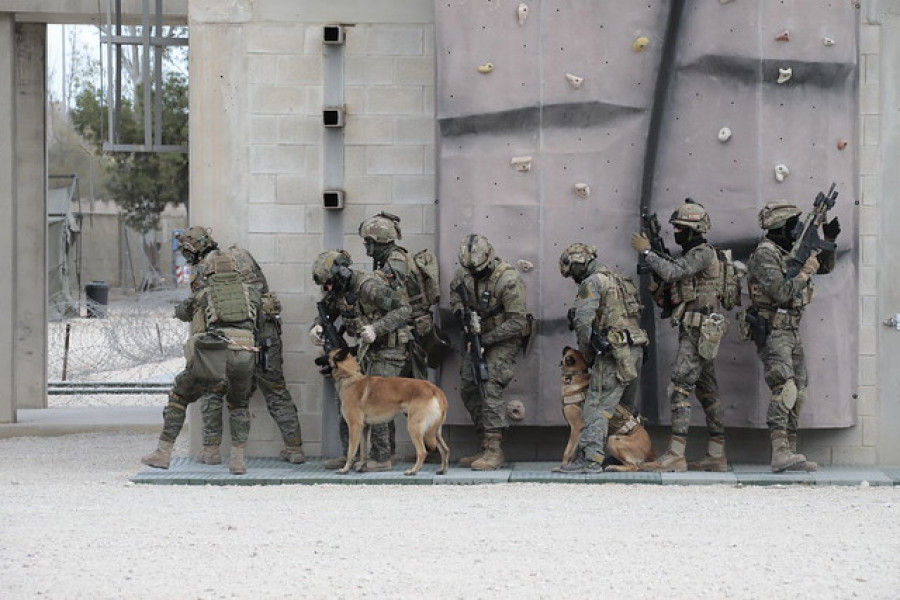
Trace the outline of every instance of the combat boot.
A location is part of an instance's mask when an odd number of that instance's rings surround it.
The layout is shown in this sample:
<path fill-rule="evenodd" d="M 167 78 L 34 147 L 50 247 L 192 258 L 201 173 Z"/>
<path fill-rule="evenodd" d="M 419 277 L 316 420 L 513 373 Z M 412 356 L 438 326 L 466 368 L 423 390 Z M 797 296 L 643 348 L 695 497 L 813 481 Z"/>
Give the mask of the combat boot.
<path fill-rule="evenodd" d="M 216 465 L 221 464 L 221 460 L 220 445 L 208 445 L 203 447 L 197 458 L 199 462 L 210 465 Z"/>
<path fill-rule="evenodd" d="M 805 471 L 807 462 L 804 456 L 791 451 L 787 432 L 784 430 L 772 430 L 770 433 L 772 448 L 771 470 L 777 473 L 785 471 Z"/>
<path fill-rule="evenodd" d="M 238 475 L 246 474 L 247 468 L 244 454 L 245 450 L 246 444 L 233 444 L 231 450 L 231 454 L 229 468 L 231 474 Z"/>
<path fill-rule="evenodd" d="M 327 469 L 333 470 L 343 468 L 347 460 L 346 455 L 330 459 L 328 459 L 323 463 L 323 467 Z"/>
<path fill-rule="evenodd" d="M 503 466 L 505 459 L 501 446 L 502 438 L 502 433 L 498 432 L 485 433 L 485 449 L 481 456 L 471 463 L 471 469 L 480 471 L 491 470 L 497 470 Z"/>
<path fill-rule="evenodd" d="M 142 463 L 151 467 L 164 469 L 168 469 L 170 464 L 172 451 L 174 446 L 174 442 L 159 440 L 157 449 L 150 454 L 141 459 Z"/>
<path fill-rule="evenodd" d="M 669 446 L 666 452 L 655 461 L 643 464 L 641 471 L 668 472 L 683 472 L 687 471 L 687 463 L 684 454 L 686 443 L 686 437 L 673 435 L 670 437 Z"/>
<path fill-rule="evenodd" d="M 464 457 L 459 460 L 458 463 L 460 467 L 468 468 L 484 454 L 486 445 L 486 438 L 484 432 L 478 434 L 478 442 L 479 450 L 473 455 Z"/>
<path fill-rule="evenodd" d="M 708 441 L 708 449 L 705 457 L 699 461 L 689 463 L 689 469 L 697 471 L 719 472 L 723 472 L 727 471 L 727 461 L 725 453 L 725 444 L 724 437 L 718 436 L 714 437 L 710 437 Z"/>
<path fill-rule="evenodd" d="M 788 437 L 789 447 L 790 451 L 795 454 L 797 453 L 797 433 L 788 433 Z M 817 470 L 817 463 L 812 461 L 806 460 L 801 470 L 810 472 Z"/>
<path fill-rule="evenodd" d="M 281 450 L 279 455 L 281 459 L 293 464 L 301 464 L 306 462 L 306 458 L 301 446 L 288 446 Z M 342 464 L 339 466 L 343 466 L 343 462 Z"/>
<path fill-rule="evenodd" d="M 387 471 L 392 468 L 392 462 L 390 458 L 384 461 L 378 461 L 371 459 L 367 460 L 366 465 L 366 472 L 378 472 Z"/>

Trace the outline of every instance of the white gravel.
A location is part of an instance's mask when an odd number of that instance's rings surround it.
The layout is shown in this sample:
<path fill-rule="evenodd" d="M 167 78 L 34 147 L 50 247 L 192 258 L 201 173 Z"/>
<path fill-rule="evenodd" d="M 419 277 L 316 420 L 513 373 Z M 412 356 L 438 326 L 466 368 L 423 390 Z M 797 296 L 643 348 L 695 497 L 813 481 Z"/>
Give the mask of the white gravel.
<path fill-rule="evenodd" d="M 512 484 L 472 486 L 166 486 L 130 484 L 127 479 L 142 468 L 138 458 L 155 446 L 155 434 L 104 433 L 47 438 L 0 439 L 0 597 L 13 599 L 34 598 L 521 598 L 897 598 L 900 593 L 900 487 L 774 487 Z"/>

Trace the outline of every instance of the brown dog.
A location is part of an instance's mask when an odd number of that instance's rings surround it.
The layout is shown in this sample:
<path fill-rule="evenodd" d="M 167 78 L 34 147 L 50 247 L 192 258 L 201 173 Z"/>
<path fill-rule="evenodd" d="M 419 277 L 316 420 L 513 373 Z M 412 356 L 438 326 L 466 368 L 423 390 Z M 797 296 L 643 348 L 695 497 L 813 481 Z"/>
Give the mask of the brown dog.
<path fill-rule="evenodd" d="M 446 474 L 449 462 L 449 448 L 442 436 L 442 426 L 446 419 L 447 401 L 445 394 L 441 389 L 429 381 L 400 377 L 363 376 L 355 356 L 355 348 L 338 348 L 330 352 L 328 356 L 336 389 L 341 403 L 341 412 L 349 428 L 349 439 L 346 464 L 337 472 L 348 473 L 358 450 L 361 454 L 358 470 L 365 470 L 369 441 L 361 445 L 362 431 L 368 425 L 390 422 L 401 411 L 407 415 L 408 432 L 416 451 L 416 463 L 404 473 L 412 476 L 421 469 L 426 457 L 426 447 L 438 450 L 441 456 L 441 467 L 436 474 Z"/>
<path fill-rule="evenodd" d="M 609 422 L 609 434 L 607 442 L 606 471 L 636 471 L 642 463 L 656 459 L 649 435 L 638 419 L 619 404 Z M 584 424 L 583 413 L 583 406 L 590 383 L 590 370 L 582 354 L 576 349 L 566 346 L 563 351 L 563 357 L 561 362 L 562 400 L 563 413 L 570 427 L 570 434 L 562 459 L 563 465 L 572 462 Z"/>

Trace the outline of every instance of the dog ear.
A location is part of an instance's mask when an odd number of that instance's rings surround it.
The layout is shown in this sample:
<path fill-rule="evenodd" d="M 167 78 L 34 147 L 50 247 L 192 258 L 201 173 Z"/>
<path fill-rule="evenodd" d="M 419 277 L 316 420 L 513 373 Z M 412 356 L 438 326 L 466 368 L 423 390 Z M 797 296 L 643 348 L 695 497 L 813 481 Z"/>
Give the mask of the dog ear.
<path fill-rule="evenodd" d="M 344 347 L 338 348 L 335 352 L 333 356 L 333 362 L 336 363 L 340 362 L 346 359 L 348 353 L 348 349 Z"/>
<path fill-rule="evenodd" d="M 572 349 L 570 346 L 566 346 L 563 348 L 562 355 L 564 356 Z"/>

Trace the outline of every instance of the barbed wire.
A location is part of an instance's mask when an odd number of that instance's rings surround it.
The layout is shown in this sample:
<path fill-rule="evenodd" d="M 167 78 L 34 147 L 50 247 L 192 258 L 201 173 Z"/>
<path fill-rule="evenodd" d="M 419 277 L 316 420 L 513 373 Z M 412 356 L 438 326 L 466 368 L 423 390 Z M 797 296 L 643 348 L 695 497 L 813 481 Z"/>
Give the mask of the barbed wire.
<path fill-rule="evenodd" d="M 186 289 L 169 289 L 122 296 L 113 294 L 106 305 L 89 304 L 79 307 L 66 303 L 51 304 L 48 313 L 59 317 L 48 322 L 47 381 L 52 388 L 56 382 L 125 382 L 143 384 L 171 382 L 184 365 L 182 346 L 189 334 L 189 325 L 174 318 L 174 305 L 189 294 Z M 159 405 L 166 394 L 165 389 L 143 394 L 55 393 L 48 396 L 48 407 Z"/>

